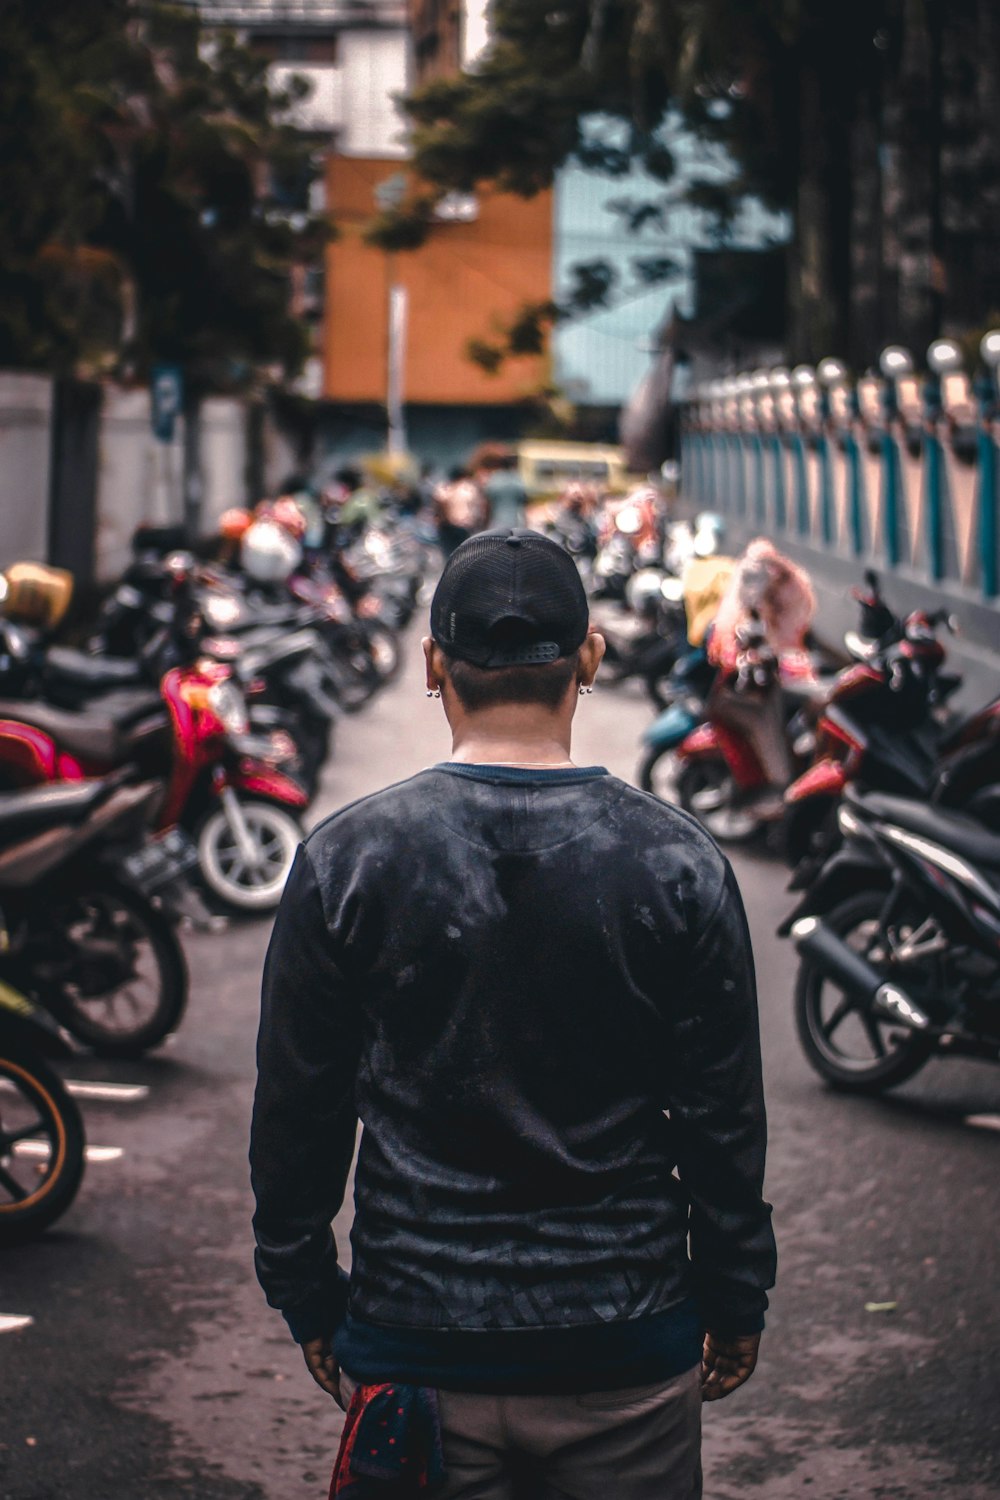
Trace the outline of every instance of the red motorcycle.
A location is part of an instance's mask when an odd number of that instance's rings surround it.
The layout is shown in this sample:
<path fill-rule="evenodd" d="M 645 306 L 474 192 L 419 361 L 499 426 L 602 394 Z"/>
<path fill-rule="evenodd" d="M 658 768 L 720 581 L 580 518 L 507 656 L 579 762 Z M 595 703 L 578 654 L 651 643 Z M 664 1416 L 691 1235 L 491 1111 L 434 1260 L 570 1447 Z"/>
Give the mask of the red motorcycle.
<path fill-rule="evenodd" d="M 116 767 L 133 764 L 139 774 L 160 778 L 165 790 L 154 821 L 161 831 L 178 825 L 194 838 L 203 882 L 221 907 L 234 913 L 256 914 L 276 908 L 302 835 L 300 817 L 307 804 L 306 792 L 285 768 L 295 757 L 295 745 L 284 732 L 251 736 L 246 702 L 228 667 L 201 659 L 189 666 L 171 668 L 162 679 L 158 700 L 143 688 L 109 693 L 84 712 L 72 712 L 31 700 L 0 700 L 0 775 L 8 785 L 27 785 L 99 776 Z"/>
<path fill-rule="evenodd" d="M 737 632 L 739 651 L 735 673 L 717 679 L 706 702 L 707 719 L 687 735 L 674 752 L 671 770 L 673 800 L 693 815 L 721 842 L 744 842 L 784 815 L 779 795 L 767 795 L 777 776 L 777 764 L 767 764 L 761 747 L 769 737 L 776 745 L 770 760 L 785 762 L 789 756 L 798 765 L 810 742 L 793 728 L 804 701 L 809 701 L 821 690 L 810 657 L 804 653 L 790 653 L 780 658 L 768 643 L 761 622 L 752 616 Z M 756 731 L 766 718 L 769 722 L 767 735 Z"/>

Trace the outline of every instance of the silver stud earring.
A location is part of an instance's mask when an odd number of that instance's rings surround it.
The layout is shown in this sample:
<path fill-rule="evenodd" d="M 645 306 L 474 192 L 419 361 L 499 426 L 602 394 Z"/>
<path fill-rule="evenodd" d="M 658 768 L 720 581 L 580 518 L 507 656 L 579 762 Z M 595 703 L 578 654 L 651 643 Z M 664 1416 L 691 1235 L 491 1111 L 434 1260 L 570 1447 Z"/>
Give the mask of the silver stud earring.
<path fill-rule="evenodd" d="M 593 693 L 593 687 L 589 686 L 579 685 L 579 692 L 580 696 L 588 695 Z"/>
<path fill-rule="evenodd" d="M 427 698 L 430 699 L 434 698 L 439 699 L 441 698 L 441 693 L 440 689 L 430 690 L 429 688 L 426 693 Z"/>

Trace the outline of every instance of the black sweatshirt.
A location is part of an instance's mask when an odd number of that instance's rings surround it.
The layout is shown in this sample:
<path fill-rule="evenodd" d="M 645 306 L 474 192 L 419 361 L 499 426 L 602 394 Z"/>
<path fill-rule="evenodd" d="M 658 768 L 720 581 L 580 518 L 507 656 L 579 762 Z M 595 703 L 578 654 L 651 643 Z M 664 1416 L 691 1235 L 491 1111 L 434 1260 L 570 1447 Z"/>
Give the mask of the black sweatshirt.
<path fill-rule="evenodd" d="M 752 954 L 740 896 L 727 861 L 693 820 L 601 770 L 533 771 L 449 764 L 433 768 L 343 810 L 318 826 L 300 851 L 276 920 L 265 969 L 251 1155 L 259 1279 L 299 1340 L 335 1333 L 340 1362 L 355 1378 L 411 1380 L 467 1390 L 602 1389 L 665 1378 L 696 1363 L 702 1327 L 732 1334 L 760 1329 L 776 1263 L 769 1208 L 762 1200 L 765 1134 Z M 349 1296 L 330 1226 L 344 1198 L 359 1117 L 362 1124 Z"/>

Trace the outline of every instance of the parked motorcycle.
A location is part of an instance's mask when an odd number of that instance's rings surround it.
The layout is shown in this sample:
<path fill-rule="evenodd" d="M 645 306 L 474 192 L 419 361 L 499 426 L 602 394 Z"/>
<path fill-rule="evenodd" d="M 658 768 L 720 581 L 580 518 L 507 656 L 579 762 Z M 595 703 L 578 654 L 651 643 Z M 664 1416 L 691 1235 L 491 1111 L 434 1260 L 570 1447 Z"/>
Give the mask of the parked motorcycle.
<path fill-rule="evenodd" d="M 875 1094 L 910 1079 L 934 1055 L 1000 1060 L 1000 839 L 966 815 L 883 794 L 864 794 L 848 787 L 836 813 L 843 844 L 827 861 L 778 932 L 793 939 L 801 959 L 795 993 L 796 1024 L 802 1048 L 815 1071 L 834 1086 L 855 1093 Z"/>
<path fill-rule="evenodd" d="M 643 682 L 652 701 L 660 708 L 666 705 L 666 683 L 679 656 L 686 649 L 686 624 L 681 581 L 657 569 L 647 568 L 634 573 L 626 585 L 625 598 L 629 614 L 603 612 L 595 617 L 607 644 L 601 670 L 603 680 L 614 683 L 637 677 Z"/>
<path fill-rule="evenodd" d="M 739 653 L 733 674 L 714 674 L 705 694 L 703 720 L 695 723 L 702 700 L 690 694 L 678 711 L 662 716 L 654 740 L 650 741 L 639 772 L 642 784 L 693 814 L 721 842 L 745 842 L 781 819 L 782 807 L 776 795 L 766 795 L 772 784 L 773 768 L 766 765 L 751 733 L 736 726 L 717 706 L 720 691 L 732 695 L 748 716 L 769 714 L 780 720 L 772 732 L 784 735 L 793 765 L 801 763 L 808 743 L 792 730 L 803 702 L 821 691 L 815 658 L 799 652 L 782 658 L 770 647 L 760 620 L 752 613 L 738 629 Z"/>
<path fill-rule="evenodd" d="M 915 611 L 903 620 L 895 617 L 881 596 L 875 574 L 866 574 L 866 592 L 859 593 L 861 625 L 844 639 L 857 661 L 840 673 L 823 698 L 815 727 L 815 748 L 809 767 L 785 791 L 787 853 L 798 870 L 797 885 L 805 885 L 839 838 L 834 812 L 849 782 L 871 791 L 925 798 L 943 806 L 965 808 L 980 818 L 1000 818 L 1000 697 L 957 723 L 946 705 L 962 679 L 944 671 L 945 653 L 938 634 L 942 627 L 955 628 L 947 612 Z"/>
<path fill-rule="evenodd" d="M 188 980 L 185 958 L 173 925 L 152 899 L 163 872 L 149 865 L 143 839 L 152 808 L 162 791 L 155 783 L 128 784 L 121 775 L 98 781 L 79 780 L 0 796 L 0 978 L 44 1007 L 78 1040 L 103 1055 L 133 1057 L 157 1045 L 178 1026 L 187 1002 Z"/>
<path fill-rule="evenodd" d="M 0 981 L 0 1248 L 21 1243 L 40 1234 L 68 1210 L 82 1183 L 85 1161 L 85 1134 L 79 1110 L 47 1058 L 72 1055 L 51 1017 L 8 984 Z"/>
<path fill-rule="evenodd" d="M 299 819 L 308 801 L 304 788 L 283 768 L 296 757 L 293 743 L 286 735 L 251 735 L 246 701 L 228 667 L 200 658 L 193 666 L 168 670 L 160 686 L 160 705 L 154 712 L 143 694 L 130 712 L 106 697 L 92 710 L 74 713 L 31 700 L 0 699 L 0 769 L 14 760 L 21 783 L 104 775 L 122 766 L 133 767 L 137 774 L 158 777 L 164 788 L 154 822 L 161 832 L 178 825 L 195 841 L 202 880 L 224 911 L 254 914 L 276 908 L 302 834 Z M 38 733 L 58 747 L 54 754 L 39 748 Z"/>

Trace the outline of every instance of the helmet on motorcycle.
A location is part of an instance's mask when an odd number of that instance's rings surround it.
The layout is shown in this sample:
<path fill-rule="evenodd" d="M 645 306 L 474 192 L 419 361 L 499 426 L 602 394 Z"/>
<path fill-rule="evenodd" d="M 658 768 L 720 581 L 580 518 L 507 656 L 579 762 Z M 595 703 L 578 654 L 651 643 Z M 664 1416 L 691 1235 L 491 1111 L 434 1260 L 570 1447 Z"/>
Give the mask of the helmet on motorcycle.
<path fill-rule="evenodd" d="M 251 578 L 261 584 L 285 581 L 301 561 L 302 552 L 299 543 L 286 529 L 271 519 L 254 521 L 243 536 L 241 547 L 241 560 L 243 568 Z"/>
<path fill-rule="evenodd" d="M 307 527 L 307 519 L 296 500 L 289 496 L 283 496 L 276 501 L 270 511 L 270 519 L 279 525 L 297 541 L 303 540 Z"/>
<path fill-rule="evenodd" d="M 73 593 L 74 581 L 73 574 L 65 570 L 31 562 L 18 562 L 6 569 L 4 575 L 7 586 L 3 598 L 3 614 L 9 620 L 24 625 L 34 625 L 46 630 L 54 630 L 63 620 L 69 608 Z"/>
<path fill-rule="evenodd" d="M 661 572 L 653 568 L 643 568 L 634 573 L 626 585 L 626 600 L 633 613 L 640 617 L 655 616 L 662 596 L 661 591 L 663 576 Z"/>
<path fill-rule="evenodd" d="M 708 557 L 717 554 L 720 550 L 725 530 L 723 518 L 715 512 L 700 512 L 695 519 L 694 527 L 693 550 L 695 557 Z"/>
<path fill-rule="evenodd" d="M 252 517 L 248 510 L 238 507 L 232 507 L 223 512 L 219 521 L 219 531 L 222 538 L 232 541 L 239 541 L 252 523 Z"/>

